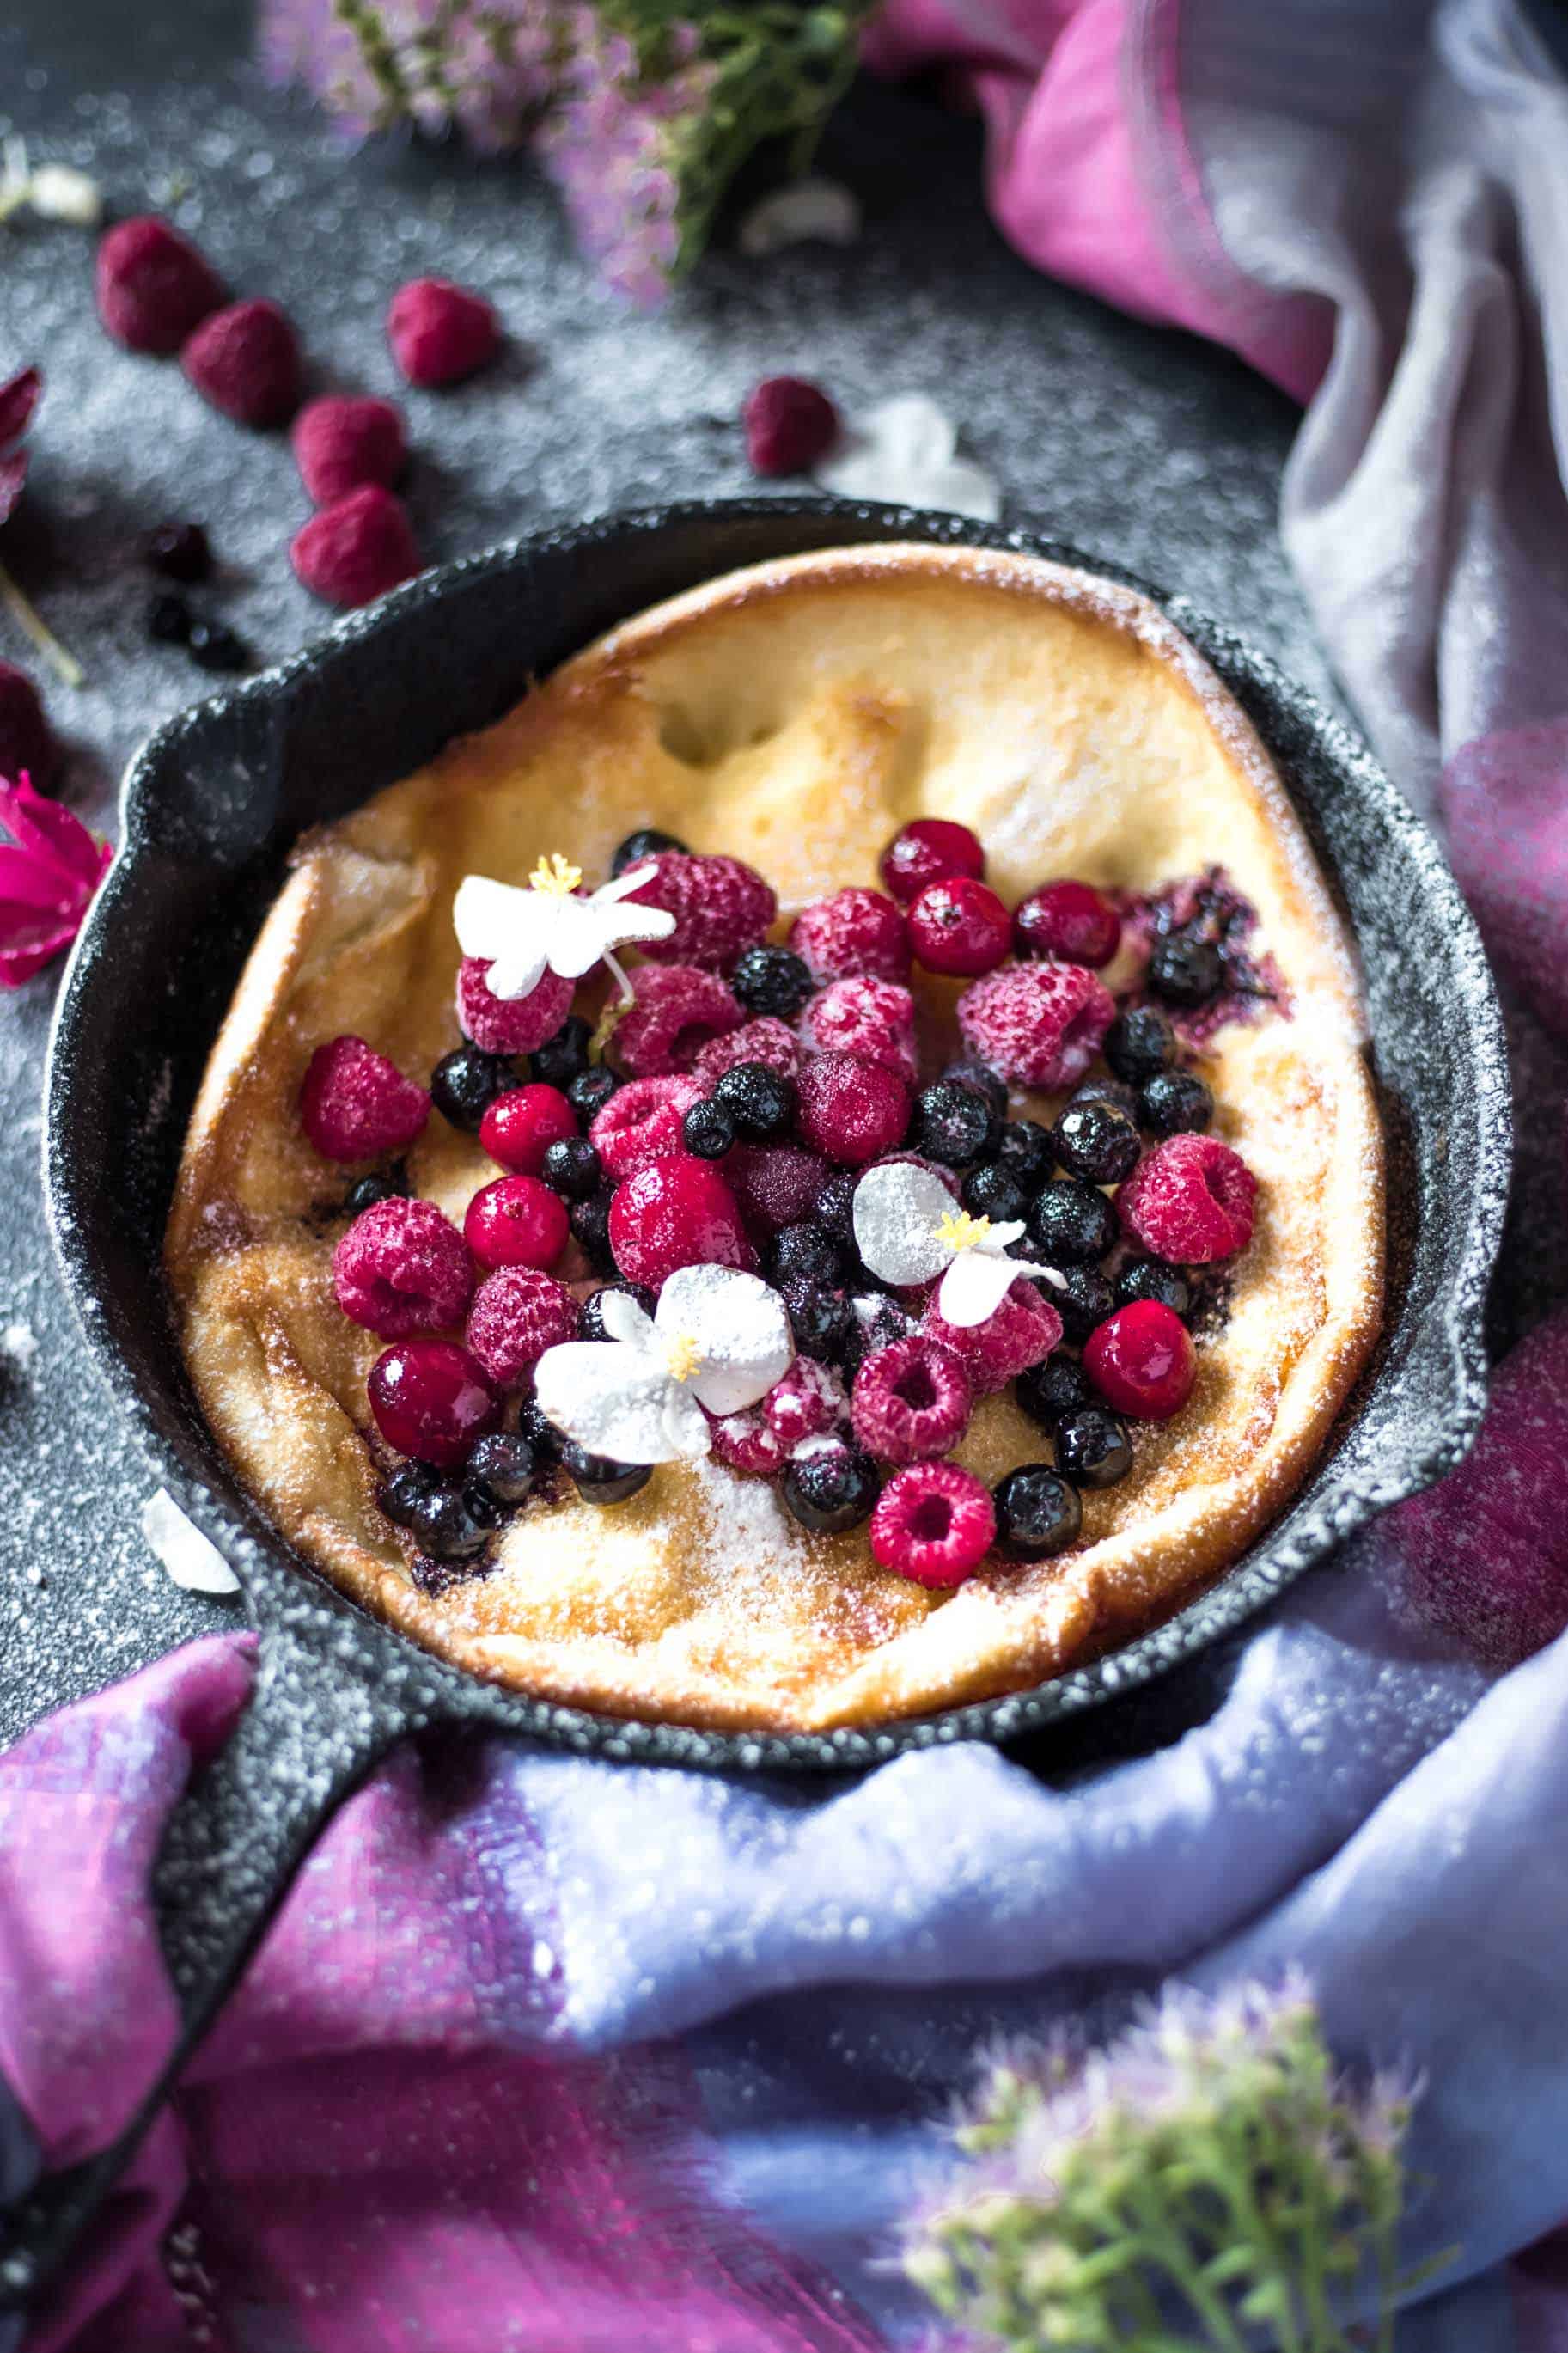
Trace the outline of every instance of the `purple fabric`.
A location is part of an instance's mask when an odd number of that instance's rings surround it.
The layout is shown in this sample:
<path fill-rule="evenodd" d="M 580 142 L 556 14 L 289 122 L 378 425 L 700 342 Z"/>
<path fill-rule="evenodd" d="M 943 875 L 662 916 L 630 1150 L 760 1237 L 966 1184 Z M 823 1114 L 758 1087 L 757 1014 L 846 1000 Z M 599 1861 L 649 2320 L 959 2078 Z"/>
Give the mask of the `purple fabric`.
<path fill-rule="evenodd" d="M 54 2348 L 174 2348 L 192 2314 L 237 2353 L 519 2347 L 820 2353 L 922 2342 L 928 2318 L 879 2258 L 978 2042 L 1076 2012 L 1101 2021 L 1136 1987 L 1304 1965 L 1345 2058 L 1409 2056 L 1430 2071 L 1414 2156 L 1432 2184 L 1409 2230 L 1411 2257 L 1460 2241 L 1458 2284 L 1405 2317 L 1400 2353 L 1550 2353 L 1563 2314 L 1551 2242 L 1510 2276 L 1500 2263 L 1568 2213 L 1568 1643 L 1563 1464 L 1568 1458 L 1568 1318 L 1557 1317 L 1507 1366 L 1475 1465 L 1302 1585 L 1247 1641 L 1212 1718 L 1165 1750 L 1047 1785 L 992 1751 L 963 1746 L 900 1760 L 847 1788 L 726 1783 L 505 1746 L 395 1758 L 334 1824 L 119 2205 L 112 2232 L 39 2341 Z M 1503 0 L 893 0 L 876 38 L 879 63 L 959 71 L 987 115 L 997 216 L 1041 266 L 1230 343 L 1309 402 L 1281 518 L 1328 644 L 1378 745 L 1412 797 L 1447 819 L 1456 862 L 1521 1000 L 1522 1108 L 1539 1200 L 1563 1195 L 1561 1061 L 1568 946 L 1562 871 L 1568 816 L 1568 527 L 1551 403 L 1568 378 L 1568 125 L 1563 90 Z M 195 1756 L 231 1721 L 249 1672 L 239 1644 L 195 1648 L 37 1732 L 0 1764 L 0 2069 L 18 2105 L 0 2144 L 9 2178 L 101 2141 L 154 2063 L 172 2023 L 144 1910 L 156 1827 Z"/>

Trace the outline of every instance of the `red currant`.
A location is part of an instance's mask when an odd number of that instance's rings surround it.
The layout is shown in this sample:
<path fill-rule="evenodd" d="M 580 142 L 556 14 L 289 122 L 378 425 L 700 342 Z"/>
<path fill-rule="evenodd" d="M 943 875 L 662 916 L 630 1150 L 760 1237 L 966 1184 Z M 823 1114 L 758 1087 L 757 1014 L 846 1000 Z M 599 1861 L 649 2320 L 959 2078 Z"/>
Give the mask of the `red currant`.
<path fill-rule="evenodd" d="M 1176 1314 L 1164 1303 L 1146 1299 L 1121 1308 L 1095 1328 L 1083 1348 L 1083 1364 L 1100 1393 L 1118 1412 L 1152 1421 L 1169 1419 L 1186 1404 L 1195 1378 L 1195 1352 L 1191 1336 Z"/>
<path fill-rule="evenodd" d="M 551 1144 L 574 1138 L 579 1131 L 576 1117 L 563 1092 L 550 1084 L 531 1083 L 505 1092 L 495 1098 L 485 1111 L 479 1127 L 479 1139 L 484 1150 L 506 1170 L 538 1176 L 542 1172 L 545 1152 Z"/>
<path fill-rule="evenodd" d="M 559 1196 L 536 1176 L 520 1174 L 502 1177 L 482 1187 L 471 1199 L 464 1221 L 464 1238 L 474 1259 L 487 1271 L 516 1265 L 544 1269 L 552 1265 L 564 1249 L 569 1232 L 568 1211 Z"/>
<path fill-rule="evenodd" d="M 1121 927 L 1119 913 L 1104 895 L 1085 882 L 1063 879 L 1042 887 L 1021 902 L 1014 915 L 1014 940 L 1018 955 L 1053 957 L 1100 970 L 1112 960 L 1120 944 Z"/>
<path fill-rule="evenodd" d="M 679 1267 L 710 1262 L 754 1271 L 756 1254 L 744 1229 L 735 1194 L 715 1166 L 692 1155 L 676 1151 L 654 1161 L 616 1188 L 609 1210 L 609 1240 L 616 1268 L 624 1277 L 657 1287 Z"/>
<path fill-rule="evenodd" d="M 371 1369 L 367 1385 L 371 1408 L 382 1436 L 396 1451 L 445 1469 L 463 1462 L 477 1439 L 498 1427 L 500 1419 L 501 1402 L 474 1356 L 458 1344 L 439 1339 L 419 1338 L 401 1342 L 384 1351 Z"/>
<path fill-rule="evenodd" d="M 981 843 L 969 828 L 941 818 L 918 818 L 908 824 L 887 848 L 880 861 L 880 875 L 889 892 L 903 905 L 912 902 L 930 883 L 955 874 L 979 879 L 984 871 L 984 855 Z"/>
<path fill-rule="evenodd" d="M 1012 918 L 1000 898 L 985 884 L 969 876 L 953 876 L 928 884 L 909 910 L 908 931 L 917 960 L 931 972 L 973 977 L 992 971 L 1006 958 L 1012 944 Z"/>

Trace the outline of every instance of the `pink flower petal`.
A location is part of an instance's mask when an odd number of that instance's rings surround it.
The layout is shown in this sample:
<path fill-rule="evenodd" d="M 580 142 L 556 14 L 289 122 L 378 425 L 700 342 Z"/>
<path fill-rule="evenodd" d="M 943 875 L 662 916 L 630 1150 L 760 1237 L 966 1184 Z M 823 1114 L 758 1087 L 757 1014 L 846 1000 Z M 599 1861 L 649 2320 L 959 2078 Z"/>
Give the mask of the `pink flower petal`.
<path fill-rule="evenodd" d="M 36 792 L 25 777 L 13 786 L 0 779 L 0 830 L 8 831 L 20 852 L 59 879 L 62 886 L 75 885 L 89 893 L 95 888 L 112 853 L 68 809 Z"/>
<path fill-rule="evenodd" d="M 4 923 L 5 909 L 14 905 L 34 912 L 68 913 L 81 902 L 82 888 L 72 877 L 60 877 L 53 868 L 27 853 L 0 842 L 0 924 Z"/>
<path fill-rule="evenodd" d="M 9 449 L 26 431 L 42 390 L 42 376 L 35 366 L 25 370 L 0 386 L 0 450 Z"/>
<path fill-rule="evenodd" d="M 69 946 L 79 927 L 79 921 L 70 921 L 32 943 L 14 947 L 0 945 L 0 987 L 19 987 Z"/>
<path fill-rule="evenodd" d="M 20 499 L 27 473 L 28 459 L 24 450 L 10 458 L 0 459 L 0 526 L 7 521 Z"/>
<path fill-rule="evenodd" d="M 0 828 L 13 836 L 11 846 L 0 841 L 0 987 L 17 987 L 69 944 L 78 933 L 92 895 L 113 853 L 69 812 L 35 792 L 26 778 L 14 785 L 0 780 Z"/>

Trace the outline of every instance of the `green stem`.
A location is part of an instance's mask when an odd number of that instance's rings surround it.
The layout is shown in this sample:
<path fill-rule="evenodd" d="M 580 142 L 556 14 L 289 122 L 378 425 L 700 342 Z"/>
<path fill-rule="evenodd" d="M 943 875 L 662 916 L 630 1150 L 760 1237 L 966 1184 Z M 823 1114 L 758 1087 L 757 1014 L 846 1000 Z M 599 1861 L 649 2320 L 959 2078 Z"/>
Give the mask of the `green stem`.
<path fill-rule="evenodd" d="M 1178 2233 L 1170 2228 L 1156 2200 L 1143 2195 L 1131 2203 L 1142 2238 L 1207 2327 L 1215 2353 L 1248 2353 L 1245 2342 L 1223 2300 L 1202 2277 Z"/>
<path fill-rule="evenodd" d="M 0 598 L 22 629 L 68 687 L 79 691 L 86 683 L 86 674 L 75 657 L 54 635 L 29 599 L 4 567 L 0 565 Z"/>

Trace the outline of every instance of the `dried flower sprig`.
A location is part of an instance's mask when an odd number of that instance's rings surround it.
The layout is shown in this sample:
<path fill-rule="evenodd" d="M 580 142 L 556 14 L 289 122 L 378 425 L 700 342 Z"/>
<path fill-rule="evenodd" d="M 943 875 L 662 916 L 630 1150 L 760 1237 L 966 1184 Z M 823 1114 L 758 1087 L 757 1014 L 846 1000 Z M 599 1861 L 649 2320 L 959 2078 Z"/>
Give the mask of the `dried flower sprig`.
<path fill-rule="evenodd" d="M 29 454 L 23 444 L 43 390 L 42 374 L 35 367 L 26 369 L 0 386 L 0 528 L 8 522 L 22 496 L 28 472 Z M 86 674 L 78 660 L 52 632 L 26 593 L 0 564 L 0 601 L 68 687 L 80 688 Z"/>
<path fill-rule="evenodd" d="M 1175 1989 L 1102 2052 L 1065 2038 L 994 2059 L 955 2139 L 971 2161 L 952 2172 L 906 2230 L 906 2274 L 978 2344 L 1032 2353 L 1051 2346 L 1094 2353 L 1241 2353 L 1263 2342 L 1283 2353 L 1349 2353 L 1358 2342 L 1337 2314 L 1356 2295 L 1376 2301 L 1379 2353 L 1390 2353 L 1395 2301 L 1446 2258 L 1402 2276 L 1394 2250 L 1407 2186 L 1401 2152 L 1418 2085 L 1401 2074 L 1378 2074 L 1363 2087 L 1336 2073 L 1308 1985 L 1295 1977 L 1275 1990 L 1249 1985 L 1213 2000 Z"/>
<path fill-rule="evenodd" d="M 794 170 L 807 169 L 821 129 L 853 73 L 858 38 L 875 0 L 751 0 L 751 5 L 721 5 L 715 0 L 264 0 L 260 30 L 264 59 L 274 79 L 303 84 L 357 137 L 409 122 L 427 131 L 457 130 L 489 152 L 531 144 L 562 192 L 579 239 L 614 289 L 641 306 L 656 301 L 700 254 L 726 188 L 760 143 L 785 139 Z"/>

